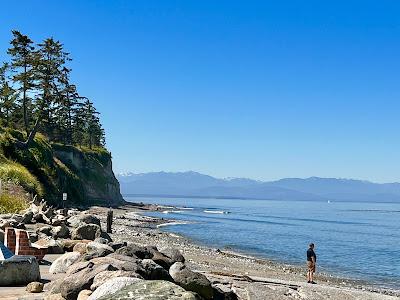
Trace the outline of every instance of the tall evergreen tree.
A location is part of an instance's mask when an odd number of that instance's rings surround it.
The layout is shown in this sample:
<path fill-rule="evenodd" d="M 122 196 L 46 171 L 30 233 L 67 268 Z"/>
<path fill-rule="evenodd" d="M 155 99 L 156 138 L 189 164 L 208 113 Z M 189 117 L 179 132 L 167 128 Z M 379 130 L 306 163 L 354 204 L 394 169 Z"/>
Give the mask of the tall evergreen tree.
<path fill-rule="evenodd" d="M 18 90 L 21 94 L 20 99 L 23 112 L 23 125 L 26 132 L 29 133 L 30 123 L 30 108 L 32 100 L 28 92 L 34 87 L 34 66 L 35 62 L 33 41 L 27 36 L 22 34 L 16 30 L 12 30 L 13 38 L 10 43 L 11 45 L 7 53 L 11 55 L 11 66 L 15 73 L 12 80 L 17 84 Z"/>
<path fill-rule="evenodd" d="M 16 111 L 18 107 L 16 102 L 17 98 L 17 94 L 11 85 L 8 79 L 7 72 L 9 68 L 8 64 L 4 64 L 0 69 L 0 121 L 2 121 L 3 125 L 8 127 L 12 125 L 13 117 L 15 117 Z"/>

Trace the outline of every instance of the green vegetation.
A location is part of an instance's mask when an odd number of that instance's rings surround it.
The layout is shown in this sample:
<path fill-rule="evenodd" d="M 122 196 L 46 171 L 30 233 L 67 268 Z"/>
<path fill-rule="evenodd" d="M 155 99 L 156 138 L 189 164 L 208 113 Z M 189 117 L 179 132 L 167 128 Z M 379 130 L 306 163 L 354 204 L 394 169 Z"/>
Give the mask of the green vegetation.
<path fill-rule="evenodd" d="M 40 182 L 23 166 L 15 162 L 6 161 L 0 164 L 0 179 L 4 181 L 8 181 L 21 186 L 27 191 L 33 193 L 40 195 L 44 194 L 43 193 L 43 189 Z"/>
<path fill-rule="evenodd" d="M 14 29 L 8 52 L 10 60 L 0 67 L 0 126 L 21 130 L 25 133 L 18 138 L 20 148 L 27 148 L 32 143 L 38 131 L 43 134 L 52 143 L 60 143 L 66 145 L 84 146 L 90 148 L 103 147 L 105 143 L 105 136 L 99 118 L 99 114 L 90 100 L 78 93 L 77 86 L 70 81 L 71 70 L 67 64 L 71 60 L 69 53 L 65 52 L 63 43 L 48 37 L 42 43 L 36 44 L 27 36 Z"/>
<path fill-rule="evenodd" d="M 19 196 L 17 196 L 6 194 L 1 194 L 0 197 L 0 214 L 7 213 L 18 213 L 27 208 L 29 206 L 28 205 L 25 199 Z"/>
<path fill-rule="evenodd" d="M 45 198 L 51 204 L 59 206 L 62 193 L 68 193 L 68 204 L 77 204 L 84 205 L 96 203 L 122 202 L 118 184 L 111 169 L 111 154 L 104 148 L 105 138 L 99 116 L 92 102 L 78 93 L 77 86 L 70 81 L 71 69 L 67 66 L 70 59 L 69 53 L 65 52 L 63 44 L 52 38 L 45 39 L 42 43 L 36 44 L 27 36 L 17 31 L 12 31 L 12 37 L 8 51 L 9 61 L 0 66 L 0 180 L 21 187 L 23 197 L 27 193 Z M 22 208 L 27 199 L 16 194 L 3 192 L 0 211 L 14 212 Z"/>

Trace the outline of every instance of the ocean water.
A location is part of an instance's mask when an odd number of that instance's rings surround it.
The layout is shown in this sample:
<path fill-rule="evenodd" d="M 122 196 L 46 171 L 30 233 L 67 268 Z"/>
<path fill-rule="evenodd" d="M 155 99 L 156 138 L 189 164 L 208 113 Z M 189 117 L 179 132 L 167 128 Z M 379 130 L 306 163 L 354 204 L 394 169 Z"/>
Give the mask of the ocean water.
<path fill-rule="evenodd" d="M 400 203 L 334 202 L 253 200 L 186 198 L 161 198 L 125 197 L 127 201 L 136 202 L 153 203 L 180 207 L 167 213 L 153 212 L 148 215 L 173 219 L 189 223 L 162 227 L 163 230 L 182 234 L 196 241 L 209 246 L 229 249 L 256 256 L 293 264 L 305 264 L 305 253 L 310 242 L 315 242 L 319 270 L 350 278 L 366 280 L 381 287 L 400 289 Z"/>

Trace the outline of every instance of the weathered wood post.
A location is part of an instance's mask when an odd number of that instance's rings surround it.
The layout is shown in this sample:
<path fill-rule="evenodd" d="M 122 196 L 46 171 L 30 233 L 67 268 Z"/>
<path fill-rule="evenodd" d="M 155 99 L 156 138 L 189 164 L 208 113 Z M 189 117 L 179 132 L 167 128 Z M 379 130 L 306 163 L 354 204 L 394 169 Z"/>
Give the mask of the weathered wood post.
<path fill-rule="evenodd" d="M 107 233 L 112 233 L 112 224 L 113 216 L 113 212 L 111 208 L 111 206 L 109 210 L 107 213 Z"/>

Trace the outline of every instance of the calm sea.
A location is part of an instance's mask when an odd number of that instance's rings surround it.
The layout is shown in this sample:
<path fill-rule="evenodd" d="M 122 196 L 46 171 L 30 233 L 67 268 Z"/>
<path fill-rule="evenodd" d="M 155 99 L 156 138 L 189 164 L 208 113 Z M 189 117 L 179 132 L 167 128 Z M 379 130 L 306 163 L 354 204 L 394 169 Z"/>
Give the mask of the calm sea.
<path fill-rule="evenodd" d="M 226 248 L 257 256 L 294 264 L 304 264 L 306 251 L 309 243 L 315 242 L 319 268 L 330 273 L 351 278 L 367 280 L 380 286 L 400 289 L 400 203 L 332 202 L 253 200 L 218 199 L 124 197 L 128 201 L 135 202 L 154 203 L 179 207 L 176 211 L 172 209 L 166 213 L 150 213 L 149 215 L 185 221 L 190 223 L 163 227 L 163 230 L 182 234 L 206 245 L 221 248 Z"/>

